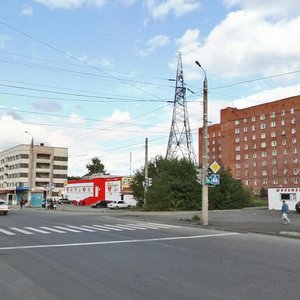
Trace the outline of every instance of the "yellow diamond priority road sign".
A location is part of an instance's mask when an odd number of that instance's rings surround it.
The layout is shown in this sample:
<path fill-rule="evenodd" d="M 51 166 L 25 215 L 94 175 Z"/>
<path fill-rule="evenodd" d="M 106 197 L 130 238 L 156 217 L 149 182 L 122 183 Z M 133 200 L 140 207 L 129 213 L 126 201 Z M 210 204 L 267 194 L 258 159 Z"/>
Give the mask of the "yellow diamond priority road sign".
<path fill-rule="evenodd" d="M 217 173 L 219 171 L 220 167 L 220 165 L 215 161 L 210 165 L 210 169 L 215 173 Z"/>

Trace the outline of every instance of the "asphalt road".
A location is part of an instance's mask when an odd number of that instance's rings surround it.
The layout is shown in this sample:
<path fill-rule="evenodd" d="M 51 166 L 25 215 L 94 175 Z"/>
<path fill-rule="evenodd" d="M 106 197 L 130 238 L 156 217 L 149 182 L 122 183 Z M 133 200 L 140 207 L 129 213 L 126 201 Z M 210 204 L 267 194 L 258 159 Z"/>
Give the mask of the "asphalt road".
<path fill-rule="evenodd" d="M 276 236 L 215 230 L 166 222 L 151 222 L 136 218 L 131 218 L 121 213 L 114 214 L 84 211 L 49 211 L 25 209 L 12 211 L 8 216 L 0 216 L 0 284 L 1 300 L 18 299 L 46 299 L 72 300 L 93 299 L 215 299 L 298 299 L 300 291 L 299 281 L 300 267 L 298 239 L 288 239 Z"/>

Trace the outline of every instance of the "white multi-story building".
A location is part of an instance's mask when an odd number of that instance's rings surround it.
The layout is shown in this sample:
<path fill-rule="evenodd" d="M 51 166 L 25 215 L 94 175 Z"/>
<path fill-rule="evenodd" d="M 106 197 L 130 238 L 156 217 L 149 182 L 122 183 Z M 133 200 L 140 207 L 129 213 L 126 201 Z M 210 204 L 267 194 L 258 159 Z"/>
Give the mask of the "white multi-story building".
<path fill-rule="evenodd" d="M 59 197 L 63 192 L 64 186 L 67 182 L 68 156 L 68 148 L 43 146 L 44 144 L 37 145 L 31 144 L 22 144 L 4 151 L 0 153 L 0 198 L 5 200 L 10 204 L 17 204 L 21 198 L 28 201 L 29 205 L 34 206 L 40 206 L 42 199 L 48 197 Z"/>

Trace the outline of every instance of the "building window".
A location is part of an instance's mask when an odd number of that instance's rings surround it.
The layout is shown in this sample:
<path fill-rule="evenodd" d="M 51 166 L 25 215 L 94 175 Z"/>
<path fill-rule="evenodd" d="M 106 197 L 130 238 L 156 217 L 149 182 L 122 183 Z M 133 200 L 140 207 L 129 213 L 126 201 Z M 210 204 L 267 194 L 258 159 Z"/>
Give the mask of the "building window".
<path fill-rule="evenodd" d="M 294 184 L 298 184 L 299 182 L 298 178 L 294 178 Z"/>
<path fill-rule="evenodd" d="M 298 158 L 294 158 L 293 161 L 294 164 L 298 164 Z"/>
<path fill-rule="evenodd" d="M 276 137 L 276 132 L 275 131 L 271 131 L 271 137 Z"/>
<path fill-rule="evenodd" d="M 257 147 L 256 143 L 253 144 L 253 149 L 256 149 Z"/>
<path fill-rule="evenodd" d="M 257 176 L 257 171 L 254 171 L 253 174 L 255 176 Z"/>
<path fill-rule="evenodd" d="M 236 177 L 238 177 L 239 178 L 241 174 L 241 172 L 239 171 L 236 172 Z"/>
<path fill-rule="evenodd" d="M 236 160 L 240 160 L 240 155 L 236 155 Z"/>
<path fill-rule="evenodd" d="M 291 114 L 294 114 L 295 113 L 295 109 L 293 108 L 291 108 Z"/>
<path fill-rule="evenodd" d="M 260 115 L 260 120 L 264 120 L 265 119 L 265 115 L 263 114 Z"/>
<path fill-rule="evenodd" d="M 267 185 L 268 182 L 267 179 L 263 179 L 263 185 Z"/>
<path fill-rule="evenodd" d="M 256 140 L 256 136 L 255 133 L 252 137 L 252 140 Z"/>
<path fill-rule="evenodd" d="M 240 167 L 240 163 L 237 163 L 236 166 L 237 169 L 241 168 Z"/>
<path fill-rule="evenodd" d="M 283 172 L 284 175 L 287 175 L 288 171 L 287 169 L 284 169 Z"/>
<path fill-rule="evenodd" d="M 272 173 L 274 174 L 272 175 L 277 175 L 277 169 L 273 169 Z"/>
<path fill-rule="evenodd" d="M 245 171 L 245 177 L 248 177 L 249 175 L 249 171 Z"/>
<path fill-rule="evenodd" d="M 277 143 L 275 139 L 274 141 L 271 141 L 271 145 L 272 147 L 276 147 Z"/>
<path fill-rule="evenodd" d="M 292 140 L 292 144 L 296 144 L 296 142 L 297 142 L 295 137 L 293 137 Z"/>
<path fill-rule="evenodd" d="M 284 184 L 288 184 L 288 179 L 286 177 L 284 180 Z"/>
<path fill-rule="evenodd" d="M 267 153 L 264 151 L 261 153 L 261 157 L 267 157 Z"/>
<path fill-rule="evenodd" d="M 239 128 L 236 128 L 235 130 L 235 134 L 239 134 L 240 131 Z"/>
<path fill-rule="evenodd" d="M 261 148 L 266 148 L 266 142 L 261 142 Z"/>
<path fill-rule="evenodd" d="M 244 164 L 245 168 L 248 168 L 248 163 L 247 162 Z"/>
<path fill-rule="evenodd" d="M 261 133 L 261 139 L 262 139 L 266 138 L 266 134 L 265 133 Z"/>
<path fill-rule="evenodd" d="M 275 112 L 271 112 L 270 114 L 270 118 L 275 118 L 275 114 L 276 116 Z"/>
<path fill-rule="evenodd" d="M 276 127 L 276 122 L 274 121 L 271 122 L 271 127 Z"/>
<path fill-rule="evenodd" d="M 244 150 L 248 150 L 248 144 L 245 144 L 244 146 Z"/>
<path fill-rule="evenodd" d="M 240 140 L 239 137 L 236 137 L 235 140 L 236 143 L 239 143 Z"/>
<path fill-rule="evenodd" d="M 255 131 L 255 125 L 252 125 L 251 129 L 252 127 L 252 131 Z"/>
<path fill-rule="evenodd" d="M 273 179 L 273 184 L 277 184 L 276 185 L 278 184 L 278 179 Z"/>
<path fill-rule="evenodd" d="M 277 160 L 276 159 L 272 159 L 272 165 L 277 165 Z"/>
<path fill-rule="evenodd" d="M 244 136 L 244 141 L 247 142 L 248 140 L 247 136 Z"/>
<path fill-rule="evenodd" d="M 286 131 L 284 130 L 283 129 L 281 134 L 284 136 L 286 135 Z"/>
<path fill-rule="evenodd" d="M 263 176 L 267 176 L 267 170 L 262 170 L 262 174 Z"/>
<path fill-rule="evenodd" d="M 296 132 L 296 128 L 292 128 L 292 134 L 295 134 Z"/>
<path fill-rule="evenodd" d="M 287 153 L 287 149 L 284 148 L 283 151 L 283 155 L 286 155 Z"/>
<path fill-rule="evenodd" d="M 245 159 L 248 159 L 248 153 L 245 154 Z"/>
<path fill-rule="evenodd" d="M 255 160 L 253 163 L 254 168 L 255 167 L 257 167 L 257 162 Z"/>
<path fill-rule="evenodd" d="M 252 116 L 252 122 L 255 122 L 256 119 L 255 116 Z"/>
<path fill-rule="evenodd" d="M 297 154 L 297 148 L 293 148 L 293 153 L 296 154 Z"/>
<path fill-rule="evenodd" d="M 291 120 L 291 124 L 295 124 L 296 122 L 294 118 Z"/>
<path fill-rule="evenodd" d="M 262 166 L 266 166 L 267 165 L 267 161 L 263 160 L 265 161 L 262 161 Z"/>
<path fill-rule="evenodd" d="M 240 151 L 240 146 L 239 145 L 235 147 L 235 151 Z"/>
<path fill-rule="evenodd" d="M 286 145 L 286 139 L 282 139 L 282 145 Z"/>
<path fill-rule="evenodd" d="M 239 120 L 235 120 L 234 124 L 237 125 L 239 125 Z"/>
<path fill-rule="evenodd" d="M 244 127 L 244 132 L 247 132 L 248 130 L 248 128 L 246 127 Z"/>
<path fill-rule="evenodd" d="M 255 178 L 254 183 L 254 185 L 257 185 L 257 180 Z"/>
<path fill-rule="evenodd" d="M 281 115 L 284 116 L 285 115 L 285 111 L 283 110 L 282 109 Z"/>
<path fill-rule="evenodd" d="M 260 126 L 261 129 L 265 129 L 266 128 L 265 123 L 262 123 Z"/>
<path fill-rule="evenodd" d="M 254 152 L 253 154 L 253 158 L 257 158 L 257 153 Z"/>
<path fill-rule="evenodd" d="M 277 156 L 277 150 L 272 150 L 272 156 Z"/>
<path fill-rule="evenodd" d="M 284 126 L 285 124 L 285 120 L 281 120 L 281 126 Z"/>
<path fill-rule="evenodd" d="M 246 180 L 245 183 L 245 185 L 249 185 L 250 184 L 250 180 Z"/>
<path fill-rule="evenodd" d="M 287 160 L 285 158 L 283 161 L 284 166 L 285 165 L 287 165 Z"/>

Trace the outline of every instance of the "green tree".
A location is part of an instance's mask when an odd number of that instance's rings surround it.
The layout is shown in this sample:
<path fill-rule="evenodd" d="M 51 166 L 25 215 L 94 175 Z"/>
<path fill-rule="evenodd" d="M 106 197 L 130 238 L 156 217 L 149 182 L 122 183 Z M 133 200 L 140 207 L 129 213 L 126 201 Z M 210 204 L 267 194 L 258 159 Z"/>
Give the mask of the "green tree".
<path fill-rule="evenodd" d="M 86 165 L 87 170 L 88 168 L 88 173 L 85 175 L 90 175 L 98 173 L 102 173 L 108 175 L 108 174 L 105 170 L 105 169 L 104 165 L 98 157 L 95 157 L 91 159 L 91 163 L 87 164 Z"/>
<path fill-rule="evenodd" d="M 199 209 L 201 205 L 200 199 L 201 197 L 201 188 L 196 179 L 196 170 L 194 164 L 185 159 L 173 159 L 169 160 L 159 156 L 149 162 L 148 171 L 148 177 L 152 178 L 152 186 L 148 187 L 147 196 L 147 201 L 145 206 L 143 206 L 144 200 L 144 190 L 143 183 L 145 179 L 144 172 L 144 168 L 136 172 L 133 180 L 132 187 L 134 195 L 138 202 L 138 206 L 142 206 L 146 209 L 153 210 L 178 210 Z"/>

